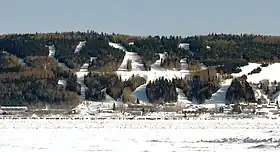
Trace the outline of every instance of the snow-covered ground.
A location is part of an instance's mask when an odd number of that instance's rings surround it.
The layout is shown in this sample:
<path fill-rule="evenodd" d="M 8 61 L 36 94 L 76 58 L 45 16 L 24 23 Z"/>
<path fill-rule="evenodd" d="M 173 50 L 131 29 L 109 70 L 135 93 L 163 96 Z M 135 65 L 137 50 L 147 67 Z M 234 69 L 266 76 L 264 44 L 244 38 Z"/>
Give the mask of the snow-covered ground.
<path fill-rule="evenodd" d="M 86 44 L 86 41 L 80 41 L 75 50 L 74 53 L 79 53 Z"/>
<path fill-rule="evenodd" d="M 84 78 L 87 74 L 88 75 L 89 72 L 82 69 L 78 72 L 76 72 L 77 78 L 77 83 L 81 85 L 81 95 L 82 99 L 85 99 L 85 93 L 87 88 L 85 84 L 84 83 Z"/>
<path fill-rule="evenodd" d="M 153 64 L 151 66 L 151 71 L 164 71 L 166 70 L 159 65 L 166 59 L 167 55 L 167 53 L 159 53 L 158 56 L 159 54 L 159 59 Z"/>
<path fill-rule="evenodd" d="M 149 100 L 146 93 L 146 84 L 144 84 L 135 89 L 135 91 L 133 93 L 134 96 L 140 100 L 140 102 L 149 102 Z"/>
<path fill-rule="evenodd" d="M 58 85 L 62 85 L 62 86 L 66 87 L 67 83 L 67 81 L 65 80 L 58 80 Z"/>
<path fill-rule="evenodd" d="M 238 73 L 234 74 L 231 75 L 234 77 L 239 77 L 243 75 L 246 75 L 253 70 L 259 67 L 260 67 L 261 64 L 255 63 L 249 63 L 249 65 L 244 66 L 240 68 L 242 71 Z"/>
<path fill-rule="evenodd" d="M 218 91 L 211 95 L 213 96 L 209 99 L 211 100 L 206 100 L 205 105 L 212 106 L 214 106 L 218 104 L 218 105 L 221 104 L 225 104 L 225 98 L 226 92 L 228 89 L 232 81 L 232 79 L 228 79 L 226 80 L 223 82 L 222 82 L 221 86 Z"/>
<path fill-rule="evenodd" d="M 249 82 L 255 83 L 259 83 L 262 80 L 266 79 L 270 81 L 271 82 L 275 81 L 280 82 L 280 76 L 278 75 L 278 71 L 280 68 L 280 63 L 276 63 L 272 64 L 267 67 L 262 67 L 262 71 L 260 73 L 254 74 L 247 76 Z"/>
<path fill-rule="evenodd" d="M 47 46 L 49 49 L 49 55 L 47 56 L 51 57 L 54 57 L 56 52 L 55 46 L 53 45 Z"/>
<path fill-rule="evenodd" d="M 49 55 L 47 56 L 52 57 L 53 57 L 53 59 L 56 53 L 56 49 L 54 45 L 49 45 L 51 46 L 45 46 L 48 47 L 49 51 Z M 60 62 L 56 59 L 55 59 L 57 63 L 60 67 L 64 69 L 69 70 L 69 68 L 64 64 L 66 63 L 62 63 Z"/>
<path fill-rule="evenodd" d="M 18 58 L 18 61 L 20 65 L 25 66 L 27 64 L 23 61 L 25 60 L 21 58 Z"/>
<path fill-rule="evenodd" d="M 83 101 L 75 108 L 74 108 L 80 117 L 87 116 L 93 114 L 97 114 L 98 112 L 98 110 L 106 109 L 110 110 L 112 109 L 114 104 L 115 104 L 115 107 L 121 107 L 123 105 L 122 102 L 118 102 L 113 99 L 108 95 L 106 93 L 106 98 L 102 101 L 95 102 L 93 101 Z"/>
<path fill-rule="evenodd" d="M 225 96 L 226 92 L 232 81 L 232 79 L 228 79 L 221 83 L 221 86 L 219 90 L 213 94 L 212 95 L 211 99 L 206 101 L 204 105 L 205 106 L 209 108 L 213 107 L 213 108 L 219 105 L 221 105 L 225 104 Z M 252 79 L 253 81 L 253 82 L 257 82 L 255 81 L 257 80 L 252 78 L 256 78 L 256 75 L 260 75 L 258 74 L 249 75 L 249 77 L 247 74 L 253 70 L 261 66 L 257 63 L 249 63 L 249 65 L 241 67 L 240 69 L 242 70 L 241 72 L 233 74 L 232 75 L 234 78 L 242 76 L 242 75 L 247 75 L 248 80 L 246 81 L 252 82 Z M 261 96 L 261 92 L 259 91 L 257 94 L 258 97 Z M 264 70 L 268 67 L 265 67 L 261 69 Z M 258 81 L 262 79 L 258 79 L 257 83 Z M 259 78 L 258 76 L 257 78 Z"/>
<path fill-rule="evenodd" d="M 123 50 L 126 53 L 124 57 L 123 61 L 118 70 L 116 73 L 121 76 L 121 77 L 123 81 L 128 79 L 134 75 L 138 75 L 145 78 L 148 81 L 152 81 L 159 78 L 163 77 L 167 79 L 180 78 L 185 77 L 188 73 L 188 72 L 185 60 L 182 60 L 181 64 L 183 65 L 184 70 L 180 71 L 172 70 L 168 70 L 161 67 L 160 66 L 161 61 L 165 59 L 167 54 L 165 53 L 159 53 L 160 59 L 155 62 L 155 63 L 151 65 L 151 71 L 145 71 L 144 67 L 142 63 L 141 58 L 137 53 L 133 52 L 127 52 L 127 51 L 122 45 L 110 42 L 109 41 L 109 45 L 115 48 Z M 131 59 L 132 65 L 132 69 L 131 71 L 127 71 L 127 61 Z"/>
<path fill-rule="evenodd" d="M 178 94 L 177 99 L 178 97 L 177 101 L 177 105 L 181 107 L 183 107 L 188 104 L 198 104 L 195 102 L 189 101 L 186 96 L 183 92 L 184 91 L 178 88 L 176 88 L 176 90 Z"/>
<path fill-rule="evenodd" d="M 127 51 L 126 48 L 125 48 L 121 45 L 116 43 L 110 42 L 109 41 L 109 45 L 114 48 L 122 50 L 125 52 Z"/>
<path fill-rule="evenodd" d="M 189 72 L 188 69 L 187 59 L 185 58 L 186 59 L 182 59 L 180 60 L 181 66 L 180 72 Z"/>
<path fill-rule="evenodd" d="M 16 151 L 41 152 L 65 151 L 69 152 L 86 151 L 112 151 L 116 152 L 133 151 L 138 152 L 142 151 L 157 152 L 168 152 L 172 151 L 181 152 L 191 151 L 228 152 L 266 152 L 264 151 L 276 152 L 280 150 L 280 124 L 278 120 L 268 120 L 264 119 L 254 120 L 249 119 L 239 120 L 234 120 L 230 119 L 225 121 L 217 120 L 185 120 L 165 121 L 158 120 L 154 121 L 144 120 L 99 120 L 95 121 L 83 120 L 0 120 L 0 147 L 1 151 L 11 152 Z"/>
<path fill-rule="evenodd" d="M 144 65 L 143 65 L 141 57 L 136 53 L 134 52 L 127 52 L 126 50 L 124 58 L 119 68 L 118 67 L 118 71 L 127 71 L 127 68 L 129 60 L 131 61 L 131 71 L 145 71 Z"/>

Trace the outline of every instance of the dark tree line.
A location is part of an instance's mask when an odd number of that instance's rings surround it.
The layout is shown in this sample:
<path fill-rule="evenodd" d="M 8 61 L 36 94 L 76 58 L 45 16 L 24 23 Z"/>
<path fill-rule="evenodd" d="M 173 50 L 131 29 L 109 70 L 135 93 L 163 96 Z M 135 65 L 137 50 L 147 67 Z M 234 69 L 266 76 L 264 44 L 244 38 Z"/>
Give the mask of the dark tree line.
<path fill-rule="evenodd" d="M 232 104 L 242 102 L 242 101 L 245 102 L 256 103 L 255 95 L 253 89 L 251 85 L 246 81 L 247 78 L 244 74 L 244 76 L 237 78 L 233 79 L 233 80 L 226 93 L 225 99 L 226 98 L 228 104 Z"/>
<path fill-rule="evenodd" d="M 156 36 L 138 37 L 122 35 L 110 35 L 102 33 L 97 33 L 93 31 L 86 32 L 68 32 L 64 33 L 24 34 L 0 35 L 0 49 L 4 50 L 21 58 L 25 58 L 27 56 L 48 56 L 48 47 L 45 46 L 54 44 L 57 51 L 55 56 L 59 61 L 65 63 L 70 69 L 80 68 L 81 65 L 90 60 L 90 57 L 96 57 L 95 63 L 90 65 L 92 70 L 105 71 L 111 71 L 116 70 L 122 61 L 125 53 L 121 50 L 113 48 L 108 44 L 109 41 L 119 43 L 126 47 L 128 51 L 132 51 L 138 53 L 142 58 L 146 69 L 149 70 L 151 64 L 155 62 L 160 57 L 156 54 L 167 52 L 168 56 L 167 60 L 163 62 L 162 66 L 166 68 L 180 68 L 179 63 L 180 59 L 187 58 L 189 62 L 194 61 L 198 61 L 209 66 L 219 66 L 225 73 L 230 72 L 236 72 L 236 68 L 241 65 L 245 65 L 249 62 L 258 61 L 276 61 L 280 56 L 279 50 L 280 42 L 279 37 L 271 36 L 247 35 L 215 34 L 211 34 L 203 36 L 198 36 L 180 37 L 176 36 L 162 37 Z M 82 49 L 80 53 L 74 54 L 74 50 L 80 41 L 86 41 L 86 45 Z M 189 50 L 187 50 L 177 47 L 181 43 L 186 43 L 190 44 Z M 134 44 L 130 45 L 131 41 Z"/>
<path fill-rule="evenodd" d="M 144 78 L 137 76 L 132 76 L 130 79 L 123 81 L 121 79 L 117 74 L 109 73 L 102 73 L 104 74 L 91 72 L 85 77 L 84 83 L 88 88 L 86 92 L 86 99 L 90 100 L 99 101 L 104 99 L 106 93 L 116 100 L 120 99 L 124 96 L 130 96 L 133 91 L 139 86 L 147 82 Z"/>
<path fill-rule="evenodd" d="M 211 98 L 213 93 L 217 91 L 219 88 L 219 81 L 217 77 L 216 76 L 216 71 L 213 67 L 212 69 L 202 70 L 196 73 L 192 76 L 188 76 L 182 79 L 176 78 L 171 80 L 163 79 L 165 78 L 160 78 L 154 81 L 147 84 L 147 88 L 146 92 L 148 99 L 149 97 L 150 102 L 156 102 L 160 101 L 173 102 L 177 101 L 177 98 L 178 94 L 176 90 L 176 88 L 182 89 L 187 98 L 191 101 L 191 100 L 195 99 L 200 103 L 204 103 L 206 99 L 210 99 Z"/>
<path fill-rule="evenodd" d="M 79 87 L 76 81 L 76 76 L 72 73 L 70 71 L 66 71 L 60 68 L 53 59 L 45 57 L 27 56 L 24 61 L 25 61 L 26 65 L 24 66 L 20 64 L 15 56 L 1 53 L 0 56 L 1 65 L 0 72 L 0 88 L 1 92 L 0 97 L 0 105 L 30 105 L 41 104 L 43 105 L 47 103 L 51 105 L 61 105 L 59 104 L 74 105 L 78 102 L 77 94 L 79 94 Z M 59 86 L 57 81 L 61 79 L 67 80 L 66 88 Z"/>

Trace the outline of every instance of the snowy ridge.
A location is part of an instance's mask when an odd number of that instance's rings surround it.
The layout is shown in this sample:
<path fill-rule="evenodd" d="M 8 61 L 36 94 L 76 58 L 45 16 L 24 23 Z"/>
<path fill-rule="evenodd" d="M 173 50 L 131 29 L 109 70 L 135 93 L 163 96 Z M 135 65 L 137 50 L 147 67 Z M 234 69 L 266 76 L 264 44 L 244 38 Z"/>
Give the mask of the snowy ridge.
<path fill-rule="evenodd" d="M 86 43 L 86 41 L 80 41 L 75 50 L 74 53 L 79 53 L 85 45 Z"/>

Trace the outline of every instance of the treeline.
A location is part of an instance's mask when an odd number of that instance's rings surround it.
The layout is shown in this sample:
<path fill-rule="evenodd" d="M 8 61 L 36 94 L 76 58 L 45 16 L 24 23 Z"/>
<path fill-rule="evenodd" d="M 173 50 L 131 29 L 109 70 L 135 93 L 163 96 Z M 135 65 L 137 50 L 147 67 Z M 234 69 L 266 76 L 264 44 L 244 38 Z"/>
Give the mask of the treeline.
<path fill-rule="evenodd" d="M 0 87 L 1 91 L 0 98 L 0 105 L 43 105 L 47 104 L 54 105 L 69 105 L 69 106 L 77 104 L 78 102 L 77 94 L 81 93 L 80 92 L 80 88 L 76 82 L 76 78 L 75 74 L 68 71 L 62 69 L 57 65 L 55 60 L 50 58 L 45 57 L 27 56 L 24 60 L 26 65 L 22 65 L 15 56 L 7 54 L 0 53 L 1 68 L 0 69 Z M 67 83 L 65 87 L 58 85 L 58 79 L 67 80 Z"/>
<path fill-rule="evenodd" d="M 255 94 L 253 89 L 251 85 L 247 82 L 247 76 L 244 75 L 238 78 L 233 79 L 227 91 L 226 90 L 226 94 L 225 98 L 227 102 L 227 104 L 233 104 L 237 103 L 242 102 L 256 103 L 257 102 L 255 98 Z"/>
<path fill-rule="evenodd" d="M 188 100 L 192 101 L 193 99 L 197 101 L 197 102 L 201 104 L 205 102 L 206 99 L 210 99 L 211 98 L 213 93 L 217 91 L 219 88 L 219 80 L 217 76 L 215 75 L 217 74 L 215 69 L 211 67 L 211 69 L 202 70 L 193 74 L 182 79 L 176 78 L 177 79 L 168 80 L 164 78 L 160 78 L 154 81 L 147 84 L 146 91 L 147 96 L 152 103 L 164 101 L 167 102 L 173 102 L 177 101 L 177 98 L 178 94 L 176 90 L 176 88 L 182 89 Z"/>
<path fill-rule="evenodd" d="M 111 73 L 100 73 L 90 72 L 85 78 L 84 82 L 85 84 L 88 88 L 86 92 L 86 98 L 87 100 L 100 101 L 104 99 L 105 97 L 105 93 L 107 94 L 116 100 L 121 99 L 125 102 L 132 102 L 132 98 L 129 96 L 132 96 L 132 92 L 139 86 L 147 82 L 144 78 L 137 76 L 132 76 L 130 79 L 123 81 L 121 79 L 117 74 Z"/>
<path fill-rule="evenodd" d="M 241 35 L 221 34 L 212 34 L 201 36 L 196 36 L 182 37 L 176 36 L 162 37 L 156 36 L 138 37 L 114 34 L 110 35 L 102 33 L 97 33 L 93 31 L 89 31 L 85 32 L 48 33 L 42 34 L 37 33 L 33 34 L 22 34 L 0 35 L 0 49 L 1 49 L 17 56 L 17 57 L 24 58 L 27 56 L 48 56 L 48 45 L 55 45 L 56 51 L 57 51 L 55 57 L 61 62 L 65 63 L 69 68 L 73 69 L 80 68 L 82 64 L 89 61 L 91 57 L 96 57 L 94 64 L 91 64 L 90 70 L 105 71 L 113 71 L 117 69 L 121 63 L 125 53 L 121 50 L 113 48 L 108 44 L 110 41 L 122 44 L 128 51 L 132 51 L 138 53 L 142 58 L 146 69 L 149 70 L 151 64 L 155 62 L 160 57 L 156 54 L 167 52 L 168 58 L 162 64 L 163 67 L 172 69 L 173 68 L 180 68 L 179 59 L 187 58 L 189 62 L 194 61 L 198 61 L 208 66 L 218 66 L 220 70 L 225 73 L 238 72 L 237 66 L 245 65 L 249 62 L 262 61 L 274 61 L 279 59 L 280 55 L 278 49 L 280 45 L 280 38 L 275 36 L 269 36 L 249 35 L 245 34 Z M 80 41 L 86 41 L 86 44 L 79 53 L 74 54 L 74 50 Z M 189 50 L 187 50 L 177 47 L 181 43 L 189 43 Z"/>
<path fill-rule="evenodd" d="M 275 36 L 244 35 L 218 34 L 212 34 L 201 36 L 195 36 L 183 37 L 175 36 L 163 37 L 155 36 L 139 37 L 123 35 L 98 33 L 91 31 L 85 32 L 45 33 L 0 35 L 0 51 L 2 52 L 0 56 L 0 85 L 1 89 L 0 100 L 1 104 L 6 105 L 15 104 L 13 105 L 44 103 L 54 104 L 69 103 L 77 103 L 80 92 L 80 87 L 77 83 L 76 75 L 72 72 L 79 68 L 86 62 L 90 64 L 89 70 L 92 71 L 85 79 L 85 83 L 88 87 L 86 94 L 86 99 L 97 100 L 104 98 L 102 90 L 106 88 L 106 92 L 115 99 L 122 99 L 128 102 L 134 100 L 131 95 L 135 88 L 145 83 L 145 79 L 137 76 L 123 82 L 117 75 L 111 74 L 98 75 L 96 71 L 101 72 L 111 72 L 116 70 L 122 62 L 125 53 L 121 50 L 111 47 L 108 43 L 113 42 L 122 44 L 128 51 L 132 51 L 137 53 L 141 56 L 146 69 L 149 70 L 152 63 L 159 59 L 158 53 L 167 53 L 167 59 L 161 62 L 161 66 L 167 69 L 180 69 L 180 60 L 186 58 L 192 72 L 200 71 L 201 72 L 193 75 L 185 79 L 177 79 L 171 80 L 159 79 L 148 84 L 147 94 L 152 103 L 162 99 L 165 101 L 175 101 L 177 96 L 176 92 L 176 88 L 182 89 L 189 99 L 196 98 L 201 104 L 206 99 L 210 98 L 211 94 L 218 88 L 218 80 L 213 75 L 214 71 L 201 71 L 201 63 L 207 66 L 212 66 L 218 73 L 233 73 L 240 72 L 239 67 L 246 65 L 250 62 L 262 62 L 265 67 L 267 62 L 271 62 L 278 61 L 280 56 L 279 48 L 280 46 L 280 38 Z M 59 66 L 54 58 L 47 57 L 49 53 L 48 46 L 54 45 L 56 49 L 55 58 L 64 63 L 72 70 L 66 71 Z M 80 41 L 86 41 L 86 45 L 82 48 L 80 52 L 75 54 L 74 51 Z M 177 47 L 181 43 L 189 43 L 189 49 L 188 50 Z M 65 88 L 57 84 L 58 80 L 66 80 L 67 83 Z M 261 67 L 251 72 L 250 74 L 261 72 Z M 228 100 L 232 101 L 232 94 L 228 93 Z M 127 69 L 131 69 L 131 63 L 128 62 Z M 90 63 L 91 56 L 95 57 Z M 24 60 L 19 62 L 19 57 Z M 239 81 L 234 85 L 238 86 Z"/>
<path fill-rule="evenodd" d="M 78 32 L 57 33 L 35 34 L 24 34 L 2 35 L 0 37 L 0 49 L 7 52 L 17 56 L 17 57 L 24 58 L 28 56 L 48 56 L 49 53 L 48 46 L 54 45 L 56 49 L 55 57 L 61 62 L 66 64 L 69 68 L 74 69 L 80 68 L 82 64 L 90 61 L 90 57 L 96 57 L 95 62 L 94 69 L 99 69 L 104 67 L 108 70 L 115 70 L 121 62 L 124 56 L 124 52 L 118 49 L 113 48 L 108 44 L 109 40 L 108 36 L 102 33 L 100 34 L 90 31 L 86 33 Z M 74 50 L 75 50 L 80 41 L 86 41 L 86 44 L 79 53 L 74 54 Z"/>

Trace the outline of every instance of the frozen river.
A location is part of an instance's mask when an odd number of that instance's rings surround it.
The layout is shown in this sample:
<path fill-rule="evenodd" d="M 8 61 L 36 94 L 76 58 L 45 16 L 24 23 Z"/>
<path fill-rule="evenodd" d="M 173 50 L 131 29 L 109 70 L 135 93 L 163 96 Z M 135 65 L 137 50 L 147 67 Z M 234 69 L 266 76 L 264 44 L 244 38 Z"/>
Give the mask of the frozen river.
<path fill-rule="evenodd" d="M 150 120 L 98 120 L 94 121 L 86 120 L 0 120 L 0 149 L 4 152 L 19 152 L 23 151 L 30 152 L 92 152 L 96 151 L 133 152 L 187 152 L 196 151 L 223 152 L 240 151 L 249 152 L 280 151 L 280 124 L 279 120 L 267 120 L 263 119 L 255 120 L 245 119 L 243 120 L 176 120 L 170 121 L 158 120 L 154 121 Z"/>

